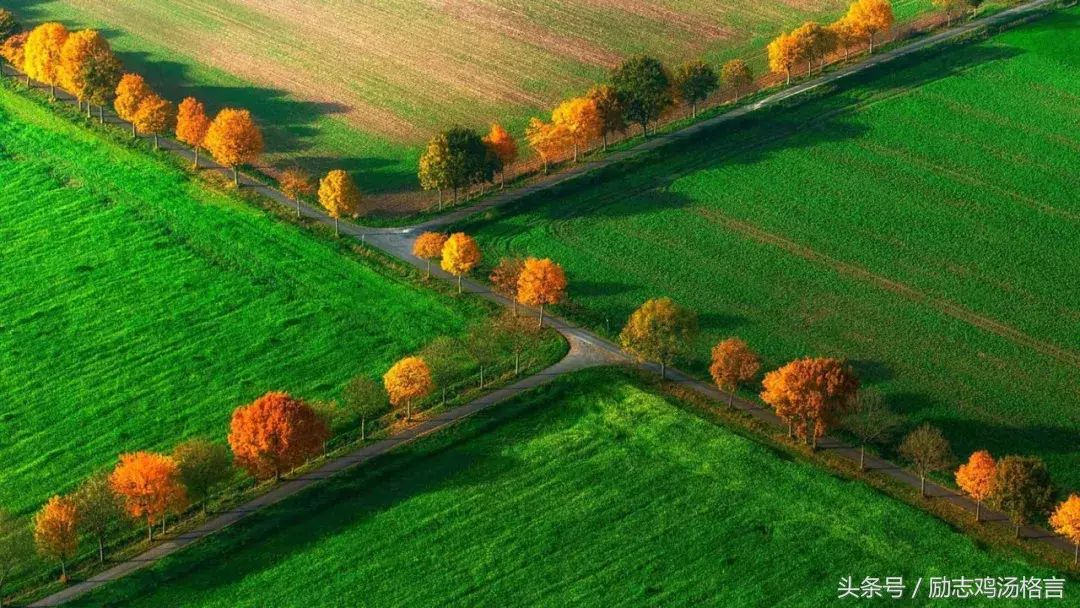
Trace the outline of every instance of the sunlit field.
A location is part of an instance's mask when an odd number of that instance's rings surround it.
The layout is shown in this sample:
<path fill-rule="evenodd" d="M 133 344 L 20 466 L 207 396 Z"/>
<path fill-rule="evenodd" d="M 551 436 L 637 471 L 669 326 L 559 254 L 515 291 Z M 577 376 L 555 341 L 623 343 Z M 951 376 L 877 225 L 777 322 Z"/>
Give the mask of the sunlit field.
<path fill-rule="evenodd" d="M 926 421 L 941 426 L 962 458 L 977 449 L 1042 456 L 1062 487 L 1080 489 L 1080 348 L 1079 173 L 1080 160 L 1080 13 L 1074 8 L 976 44 L 932 51 L 842 82 L 836 90 L 818 92 L 814 98 L 734 123 L 464 224 L 488 251 L 549 257 L 563 263 L 572 279 L 570 302 L 561 312 L 609 335 L 616 334 L 632 310 L 648 298 L 667 294 L 699 314 L 704 334 L 689 368 L 704 376 L 708 349 L 721 337 L 738 334 L 762 353 L 771 368 L 806 354 L 849 358 L 866 384 L 884 389 L 890 405 L 906 416 L 910 426 Z"/>
<path fill-rule="evenodd" d="M 787 460 L 766 448 L 696 417 L 617 371 L 591 371 L 564 378 L 326 482 L 77 602 L 85 606 L 444 605 L 498 606 L 731 605 L 823 606 L 835 601 L 840 577 L 903 576 L 910 596 L 919 576 L 1052 576 L 1010 555 L 987 553 L 937 519 L 855 482 L 843 481 L 806 464 Z M 918 597 L 927 596 L 928 577 Z"/>

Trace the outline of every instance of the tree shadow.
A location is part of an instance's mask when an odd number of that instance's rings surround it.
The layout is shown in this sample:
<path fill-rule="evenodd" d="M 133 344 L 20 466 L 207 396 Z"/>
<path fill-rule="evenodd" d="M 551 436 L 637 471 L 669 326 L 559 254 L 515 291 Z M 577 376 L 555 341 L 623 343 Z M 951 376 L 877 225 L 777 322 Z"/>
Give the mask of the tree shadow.
<path fill-rule="evenodd" d="M 888 381 L 895 378 L 895 374 L 891 368 L 879 361 L 860 359 L 855 360 L 848 360 L 847 362 L 854 370 L 858 375 L 863 386 L 868 386 Z"/>

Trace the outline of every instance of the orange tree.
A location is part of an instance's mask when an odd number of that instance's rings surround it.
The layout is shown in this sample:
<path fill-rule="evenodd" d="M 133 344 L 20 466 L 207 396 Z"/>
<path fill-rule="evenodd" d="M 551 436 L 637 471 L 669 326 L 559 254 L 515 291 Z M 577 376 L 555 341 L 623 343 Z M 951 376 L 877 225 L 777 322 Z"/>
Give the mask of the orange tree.
<path fill-rule="evenodd" d="M 186 494 L 180 482 L 176 463 L 171 457 L 149 452 L 137 452 L 120 455 L 120 461 L 109 478 L 113 491 L 122 498 L 128 515 L 134 519 L 145 518 L 148 528 L 148 538 L 152 541 L 152 527 L 156 518 L 161 517 L 164 526 L 165 517 L 170 510 L 180 510 L 186 503 Z"/>
<path fill-rule="evenodd" d="M 570 136 L 564 126 L 551 123 L 546 123 L 535 117 L 531 120 L 526 130 L 526 140 L 531 148 L 539 155 L 543 163 L 543 170 L 546 175 L 549 170 L 549 163 L 563 153 L 570 142 Z"/>
<path fill-rule="evenodd" d="M 254 163 L 263 152 L 263 140 L 261 131 L 252 119 L 249 111 L 226 108 L 219 112 L 209 127 L 204 141 L 206 149 L 212 154 L 216 162 L 232 169 L 234 185 L 238 185 L 238 165 Z"/>
<path fill-rule="evenodd" d="M 78 518 L 76 506 L 72 500 L 55 494 L 34 517 L 34 538 L 38 551 L 42 556 L 59 560 L 61 567 L 61 583 L 67 583 L 66 563 L 77 553 L 79 541 Z"/>
<path fill-rule="evenodd" d="M 845 16 L 827 27 L 832 32 L 837 48 L 841 48 L 844 53 L 844 62 L 848 62 L 851 47 L 857 44 L 861 38 L 861 34 L 856 29 L 849 18 Z"/>
<path fill-rule="evenodd" d="M 132 137 L 137 136 L 137 129 L 134 119 L 139 107 L 146 98 L 154 94 L 141 75 L 134 74 L 124 74 L 121 78 L 115 91 L 114 109 L 120 118 L 132 124 Z"/>
<path fill-rule="evenodd" d="M 169 130 L 176 119 L 176 112 L 172 103 L 155 94 L 151 94 L 140 103 L 132 121 L 141 132 L 153 135 L 154 141 L 154 149 L 157 150 L 159 146 L 159 137 L 162 132 Z"/>
<path fill-rule="evenodd" d="M 590 140 L 600 135 L 603 127 L 595 100 L 588 97 L 580 97 L 568 100 L 559 105 L 552 113 L 552 124 L 557 128 L 562 128 L 567 134 L 573 149 L 573 163 L 578 161 L 579 147 L 586 145 Z"/>
<path fill-rule="evenodd" d="M 894 17 L 891 4 L 888 0 L 856 0 L 849 9 L 846 18 L 856 33 L 868 40 L 870 54 L 873 54 L 875 35 L 881 32 L 888 31 L 894 23 Z"/>
<path fill-rule="evenodd" d="M 342 215 L 353 215 L 359 212 L 360 203 L 362 199 L 362 195 L 351 176 L 343 170 L 331 170 L 320 181 L 318 192 L 318 198 L 321 205 L 334 220 L 335 226 L 335 235 L 339 237 L 339 220 Z"/>
<path fill-rule="evenodd" d="M 228 435 L 228 443 L 235 457 L 234 463 L 257 479 L 273 479 L 278 482 L 284 472 L 303 463 L 309 458 L 320 453 L 324 442 L 329 436 L 329 431 L 324 423 L 309 405 L 282 392 L 269 392 L 248 405 L 239 407 L 233 412 Z"/>
<path fill-rule="evenodd" d="M 797 63 L 808 59 L 809 53 L 805 39 L 792 33 L 782 33 L 768 45 L 769 67 L 775 73 L 784 73 L 786 77 L 786 83 L 791 84 L 791 71 Z"/>
<path fill-rule="evenodd" d="M 988 451 L 981 450 L 973 453 L 970 457 L 968 462 L 958 467 L 955 477 L 958 487 L 976 501 L 977 505 L 976 514 L 976 522 L 980 521 L 982 503 L 993 495 L 993 485 L 996 473 L 996 462 Z"/>
<path fill-rule="evenodd" d="M 1069 539 L 1074 545 L 1074 563 L 1080 562 L 1080 496 L 1071 493 L 1068 499 L 1058 504 L 1048 521 L 1056 533 Z"/>
<path fill-rule="evenodd" d="M 441 257 L 443 249 L 448 238 L 445 234 L 434 232 L 425 232 L 420 235 L 413 244 L 413 255 L 426 261 L 426 274 L 425 279 L 430 278 L 431 264 L 432 260 Z"/>
<path fill-rule="evenodd" d="M 462 293 L 462 278 L 473 270 L 481 262 L 482 256 L 479 247 L 473 238 L 463 233 L 454 233 L 446 240 L 441 253 L 441 269 L 457 278 L 458 294 Z"/>
<path fill-rule="evenodd" d="M 27 39 L 24 50 L 25 55 L 24 68 L 27 75 L 32 78 L 50 86 L 50 97 L 55 99 L 55 87 L 61 84 L 60 77 L 61 56 L 63 47 L 69 35 L 67 30 L 61 23 L 49 22 L 38 26 L 31 31 Z"/>
<path fill-rule="evenodd" d="M 25 71 L 25 45 L 30 32 L 23 32 L 11 36 L 3 40 L 2 44 L 0 44 L 0 56 L 7 60 L 12 66 L 21 71 Z M 27 76 L 27 85 L 29 85 L 29 76 Z"/>
<path fill-rule="evenodd" d="M 278 179 L 279 185 L 282 192 L 296 203 L 296 209 L 297 217 L 301 216 L 301 199 L 315 195 L 317 188 L 314 178 L 307 172 L 299 168 L 295 167 L 282 171 Z"/>
<path fill-rule="evenodd" d="M 619 336 L 621 346 L 639 361 L 653 361 L 661 364 L 661 378 L 666 378 L 666 370 L 678 357 L 690 354 L 698 331 L 697 317 L 693 312 L 675 304 L 669 297 L 648 300 L 633 313 Z"/>
<path fill-rule="evenodd" d="M 741 385 L 748 382 L 754 378 L 760 369 L 761 365 L 760 357 L 748 347 L 744 341 L 738 338 L 729 338 L 720 342 L 712 348 L 711 358 L 710 373 L 719 388 L 729 393 L 729 408 L 732 407 L 735 395 Z"/>
<path fill-rule="evenodd" d="M 500 259 L 489 276 L 495 292 L 511 300 L 513 304 L 513 313 L 516 317 L 517 311 L 519 284 L 519 280 L 524 267 L 524 260 L 519 257 L 505 257 Z"/>
<path fill-rule="evenodd" d="M 80 103 L 86 102 L 87 117 L 90 117 L 91 101 L 103 106 L 108 94 L 116 87 L 120 76 L 120 64 L 107 41 L 99 32 L 92 30 L 83 30 L 70 35 L 62 47 L 59 71 L 59 78 L 61 85 L 74 95 Z"/>
<path fill-rule="evenodd" d="M 488 148 L 492 156 L 497 162 L 498 171 L 500 175 L 500 188 L 505 186 L 505 177 L 506 169 L 512 165 L 518 158 L 518 149 L 516 141 L 504 128 L 497 124 L 493 124 L 488 135 L 482 139 Z"/>
<path fill-rule="evenodd" d="M 777 370 L 767 373 L 764 379 L 761 398 L 775 409 L 778 417 L 787 422 L 789 438 L 793 430 L 816 450 L 817 439 L 836 423 L 837 417 L 846 411 L 857 394 L 859 380 L 852 370 L 837 358 L 807 358 L 791 362 Z"/>
<path fill-rule="evenodd" d="M 390 368 L 383 377 L 384 384 L 390 403 L 396 407 L 404 402 L 407 410 L 406 419 L 411 421 L 411 406 L 413 399 L 421 398 L 429 394 L 433 388 L 431 373 L 429 368 L 425 361 L 419 357 L 412 356 L 401 359 Z"/>
<path fill-rule="evenodd" d="M 529 306 L 539 306 L 539 326 L 542 328 L 545 306 L 559 303 L 564 298 L 567 285 L 567 279 L 561 266 L 549 259 L 528 258 L 524 263 L 518 280 L 517 293 L 517 298 L 520 303 Z"/>
<path fill-rule="evenodd" d="M 205 138 L 211 122 L 205 112 L 204 104 L 191 97 L 186 97 L 178 106 L 176 125 L 176 138 L 192 148 L 194 155 L 194 168 L 199 169 L 199 154 L 204 145 Z"/>

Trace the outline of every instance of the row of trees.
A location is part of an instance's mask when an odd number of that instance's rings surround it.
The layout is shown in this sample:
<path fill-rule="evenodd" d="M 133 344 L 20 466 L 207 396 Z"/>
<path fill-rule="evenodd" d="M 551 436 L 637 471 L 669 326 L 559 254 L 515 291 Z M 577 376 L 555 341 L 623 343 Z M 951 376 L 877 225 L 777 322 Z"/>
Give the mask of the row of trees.
<path fill-rule="evenodd" d="M 858 375 L 840 359 L 809 357 L 793 361 L 764 375 L 760 396 L 788 426 L 788 437 L 798 437 L 816 449 L 818 439 L 834 428 L 843 428 L 860 440 L 859 470 L 864 470 L 866 444 L 886 442 L 901 425 L 903 420 L 888 409 L 880 392 L 861 389 Z M 984 500 L 1011 517 L 1018 537 L 1020 527 L 1050 513 L 1054 492 L 1046 465 L 1037 457 L 1008 456 L 997 462 L 985 451 L 977 451 L 954 473 L 958 487 L 976 501 L 976 518 L 979 522 Z M 666 298 L 650 299 L 632 314 L 620 335 L 621 346 L 640 360 L 658 363 L 664 378 L 668 366 L 681 356 L 689 356 L 699 328 L 695 314 Z M 949 442 L 939 428 L 924 424 L 908 434 L 899 444 L 898 451 L 920 477 L 920 493 L 924 496 L 927 476 L 950 469 L 955 461 Z M 737 391 L 756 377 L 762 365 L 760 357 L 738 338 L 725 338 L 712 348 L 709 372 L 720 389 L 729 393 L 729 408 Z M 1072 494 L 1050 514 L 1050 523 L 1056 532 L 1070 539 L 1076 546 L 1076 557 L 1080 560 L 1080 497 Z"/>
<path fill-rule="evenodd" d="M 28 85 L 31 78 L 47 84 L 54 99 L 57 86 L 69 91 L 77 100 L 80 110 L 85 103 L 88 118 L 93 104 L 97 106 L 99 122 L 104 122 L 104 107 L 112 100 L 113 107 L 120 118 L 131 123 L 133 137 L 141 133 L 153 136 L 155 150 L 159 144 L 159 136 L 175 129 L 176 138 L 193 149 L 197 169 L 201 150 L 208 150 L 219 164 L 232 169 L 234 183 L 238 183 L 237 166 L 256 162 L 263 151 L 263 135 L 247 110 L 224 108 L 211 121 L 206 114 L 204 105 L 189 96 L 177 106 L 155 93 L 140 75 L 125 73 L 106 39 L 96 30 L 69 32 L 62 24 L 54 22 L 44 23 L 27 32 L 20 32 L 21 27 L 9 12 L 0 10 L 0 55 L 26 75 Z"/>
<path fill-rule="evenodd" d="M 807 22 L 789 33 L 782 33 L 768 45 L 769 65 L 772 72 L 786 75 L 786 82 L 790 85 L 793 68 L 804 63 L 807 67 L 807 76 L 812 75 L 815 61 L 822 67 L 829 55 L 843 49 L 846 61 L 850 48 L 862 41 L 867 41 L 872 55 L 876 36 L 892 27 L 894 20 L 891 4 L 888 0 L 856 0 L 844 17 L 827 26 L 814 22 Z"/>
<path fill-rule="evenodd" d="M 438 134 L 430 140 L 419 162 L 418 177 L 423 190 L 437 190 L 439 198 L 439 210 L 443 205 L 443 192 L 452 190 L 454 203 L 458 201 L 459 190 L 479 186 L 482 194 L 485 183 L 494 182 L 494 176 L 499 175 L 500 186 L 505 184 L 505 173 L 518 157 L 517 143 L 503 127 L 495 123 L 486 137 L 474 130 L 458 126 Z"/>

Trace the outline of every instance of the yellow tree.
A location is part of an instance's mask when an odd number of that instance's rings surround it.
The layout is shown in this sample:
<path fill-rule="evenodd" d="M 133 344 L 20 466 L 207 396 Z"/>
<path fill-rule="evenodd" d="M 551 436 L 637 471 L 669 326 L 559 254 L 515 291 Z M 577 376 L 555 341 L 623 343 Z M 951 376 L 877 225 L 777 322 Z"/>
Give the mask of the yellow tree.
<path fill-rule="evenodd" d="M 760 369 L 761 365 L 760 357 L 748 347 L 743 340 L 736 338 L 728 338 L 718 343 L 712 350 L 710 373 L 719 388 L 729 393 L 729 408 L 733 406 L 734 397 L 740 386 L 754 378 Z"/>
<path fill-rule="evenodd" d="M 37 514 L 34 521 L 34 538 L 39 554 L 58 560 L 61 566 L 61 583 L 67 584 L 66 564 L 77 552 L 79 541 L 78 518 L 77 508 L 73 500 L 54 495 Z"/>
<path fill-rule="evenodd" d="M 538 306 L 540 311 L 539 316 L 539 327 L 543 326 L 544 311 L 546 305 L 558 304 L 565 296 L 567 281 L 565 274 L 561 266 L 549 259 L 528 258 L 524 263 L 518 280 L 517 293 L 517 298 L 520 303 L 529 306 Z"/>
<path fill-rule="evenodd" d="M 791 72 L 795 65 L 805 60 L 809 53 L 804 39 L 791 33 L 782 33 L 768 45 L 769 65 L 772 72 L 785 74 L 787 84 L 791 83 Z"/>
<path fill-rule="evenodd" d="M 62 49 L 69 35 L 67 30 L 61 23 L 49 22 L 40 25 L 33 29 L 28 36 L 24 51 L 25 55 L 24 66 L 28 76 L 50 86 L 50 97 L 55 98 L 55 87 L 60 84 L 60 70 Z"/>
<path fill-rule="evenodd" d="M 674 362 L 676 358 L 691 353 L 698 330 L 697 318 L 693 312 L 677 305 L 668 297 L 648 300 L 632 314 L 620 335 L 620 342 L 623 348 L 640 361 L 653 361 L 661 364 L 661 377 L 666 378 L 666 368 Z"/>
<path fill-rule="evenodd" d="M 434 232 L 424 232 L 414 241 L 413 254 L 417 257 L 426 261 L 426 279 L 430 278 L 431 262 L 434 259 L 440 258 L 444 247 L 448 238 L 445 234 Z"/>
<path fill-rule="evenodd" d="M 482 139 L 498 163 L 500 178 L 500 188 L 505 187 L 505 177 L 506 169 L 511 166 L 518 158 L 518 149 L 516 141 L 504 128 L 497 124 L 493 124 L 489 134 Z"/>
<path fill-rule="evenodd" d="M 970 457 L 968 462 L 958 467 L 955 477 L 958 487 L 976 501 L 977 505 L 976 512 L 976 522 L 980 521 L 982 503 L 993 495 L 996 472 L 996 462 L 988 451 L 982 450 L 973 453 Z"/>
<path fill-rule="evenodd" d="M 114 109 L 120 118 L 132 124 L 132 137 L 137 136 L 137 128 L 134 121 L 135 116 L 144 99 L 152 95 L 152 91 L 141 75 L 133 74 L 124 74 L 120 80 L 115 91 Z"/>
<path fill-rule="evenodd" d="M 133 122 L 138 130 L 154 136 L 154 149 L 157 150 L 159 146 L 159 134 L 170 129 L 176 118 L 176 111 L 172 103 L 155 94 L 151 94 L 141 102 L 133 118 Z"/>
<path fill-rule="evenodd" d="M 199 153 L 203 146 L 210 123 L 203 104 L 192 97 L 187 97 L 178 106 L 176 126 L 176 136 L 179 141 L 188 145 L 192 148 L 194 156 L 193 168 L 198 169 L 199 163 Z"/>
<path fill-rule="evenodd" d="M 249 111 L 226 108 L 219 112 L 209 127 L 204 142 L 205 147 L 219 164 L 232 169 L 234 184 L 238 186 L 238 165 L 254 163 L 263 152 L 263 140 L 261 131 L 252 119 Z"/>
<path fill-rule="evenodd" d="M 443 207 L 443 191 L 454 187 L 451 172 L 451 165 L 455 163 L 450 151 L 449 140 L 445 133 L 440 133 L 429 141 L 426 148 L 419 161 L 418 176 L 421 186 L 425 191 L 438 190 L 438 207 L 441 211 Z"/>
<path fill-rule="evenodd" d="M 318 193 L 318 197 L 320 204 L 334 220 L 335 226 L 335 235 L 339 236 L 339 218 L 343 215 L 350 216 L 359 212 L 362 195 L 359 189 L 350 175 L 342 170 L 331 170 L 320 182 Z"/>
<path fill-rule="evenodd" d="M 564 102 L 555 109 L 552 114 L 552 123 L 556 130 L 561 129 L 566 133 L 573 148 L 573 161 L 577 163 L 579 147 L 586 145 L 589 141 L 599 136 L 603 126 L 595 99 L 587 97 L 578 97 Z"/>
<path fill-rule="evenodd" d="M 25 47 L 29 32 L 23 32 L 11 36 L 3 40 L 0 46 L 0 56 L 7 60 L 13 67 L 25 73 Z M 27 76 L 27 85 L 29 85 L 29 76 Z"/>
<path fill-rule="evenodd" d="M 458 293 L 462 293 L 462 278 L 469 273 L 480 263 L 482 256 L 478 245 L 472 237 L 460 232 L 451 235 L 444 244 L 441 254 L 441 268 L 446 272 L 457 277 Z"/>
<path fill-rule="evenodd" d="M 1049 522 L 1055 532 L 1069 539 L 1074 545 L 1074 563 L 1080 563 L 1080 496 L 1071 493 L 1068 499 L 1058 504 L 1051 516 Z"/>
<path fill-rule="evenodd" d="M 846 17 L 857 34 L 864 38 L 868 39 L 869 47 L 869 54 L 873 53 L 875 38 L 876 34 L 889 30 L 895 22 L 891 4 L 888 0 L 856 0 L 851 6 Z"/>
<path fill-rule="evenodd" d="M 791 362 L 779 369 L 766 374 L 762 384 L 764 389 L 760 398 L 775 409 L 778 417 L 787 422 L 789 438 L 793 430 L 816 450 L 817 439 L 836 423 L 838 417 L 846 412 L 856 397 L 860 382 L 852 369 L 836 358 L 812 358 L 808 357 Z"/>
<path fill-rule="evenodd" d="M 407 420 L 411 420 L 411 404 L 414 399 L 422 398 L 430 393 L 433 387 L 430 369 L 424 360 L 419 357 L 412 356 L 401 359 L 390 368 L 383 377 L 384 385 L 391 404 L 395 406 L 405 403 L 407 410 Z"/>
<path fill-rule="evenodd" d="M 848 61 L 851 47 L 857 44 L 861 38 L 861 34 L 856 29 L 848 17 L 844 17 L 831 24 L 828 28 L 832 33 L 837 47 L 842 49 L 844 54 L 844 63 Z"/>
<path fill-rule="evenodd" d="M 107 41 L 99 32 L 92 30 L 82 30 L 69 35 L 62 48 L 59 75 L 60 84 L 75 96 L 80 104 L 86 102 L 87 117 L 90 117 L 90 103 L 95 100 L 100 106 L 115 87 L 120 76 L 120 65 Z"/>
<path fill-rule="evenodd" d="M 301 217 L 301 199 L 314 195 L 318 189 L 314 179 L 311 174 L 297 167 L 283 170 L 278 179 L 279 185 L 283 194 L 295 202 L 297 217 Z"/>
<path fill-rule="evenodd" d="M 530 146 L 540 156 L 543 163 L 544 174 L 548 174 L 549 163 L 565 150 L 570 138 L 564 126 L 544 122 L 535 117 L 530 120 L 530 125 L 526 128 L 526 140 Z"/>
<path fill-rule="evenodd" d="M 749 66 L 741 59 L 732 59 L 723 65 L 721 71 L 721 79 L 724 85 L 731 87 L 735 94 L 735 102 L 737 103 L 739 99 L 741 91 L 748 89 L 753 85 L 753 74 Z"/>
<path fill-rule="evenodd" d="M 791 33 L 802 41 L 807 51 L 805 59 L 808 65 L 808 76 L 812 74 L 814 60 L 818 59 L 822 67 L 828 55 L 834 50 L 836 45 L 836 39 L 832 31 L 816 22 L 807 22 Z"/>

